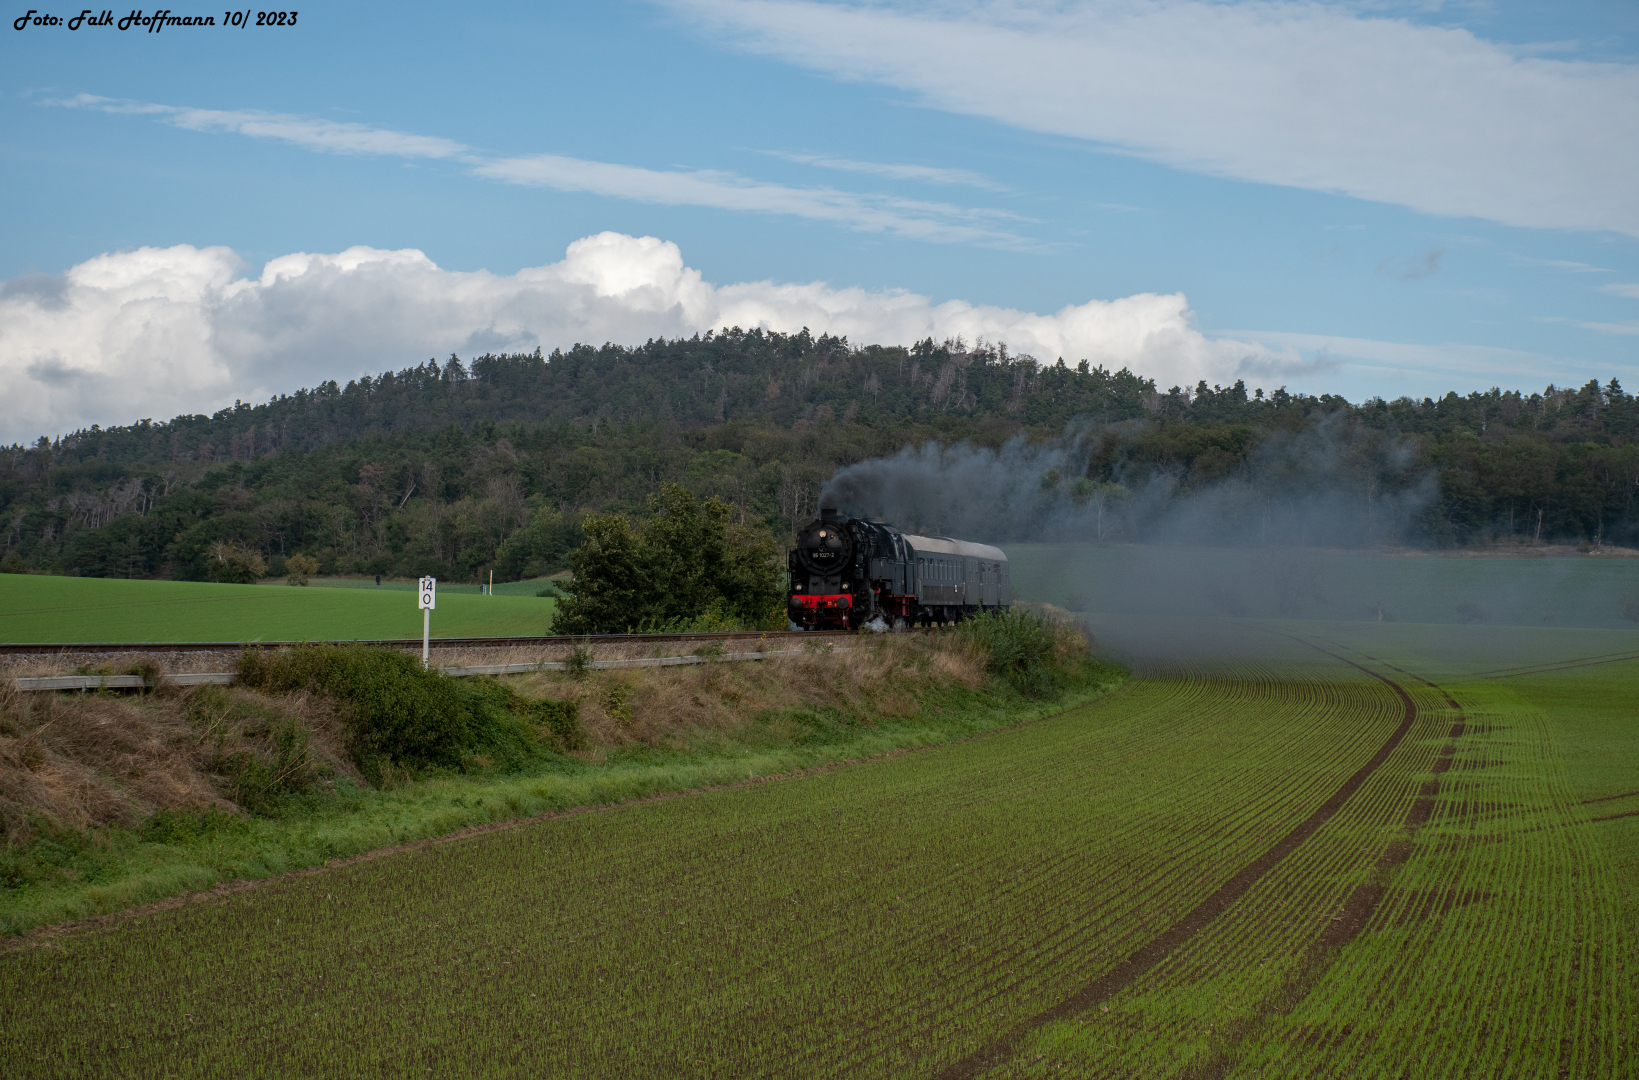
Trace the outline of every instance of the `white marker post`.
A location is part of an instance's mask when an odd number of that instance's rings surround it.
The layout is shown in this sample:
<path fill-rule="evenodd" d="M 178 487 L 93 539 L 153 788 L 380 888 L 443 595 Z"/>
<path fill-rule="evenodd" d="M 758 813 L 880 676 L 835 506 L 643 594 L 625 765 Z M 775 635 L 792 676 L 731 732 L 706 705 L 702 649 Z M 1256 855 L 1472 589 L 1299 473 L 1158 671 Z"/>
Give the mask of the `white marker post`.
<path fill-rule="evenodd" d="M 430 633 L 430 614 L 436 605 L 436 578 L 430 577 L 419 578 L 418 591 L 418 608 L 424 612 L 423 655 L 424 669 L 429 665 Z"/>

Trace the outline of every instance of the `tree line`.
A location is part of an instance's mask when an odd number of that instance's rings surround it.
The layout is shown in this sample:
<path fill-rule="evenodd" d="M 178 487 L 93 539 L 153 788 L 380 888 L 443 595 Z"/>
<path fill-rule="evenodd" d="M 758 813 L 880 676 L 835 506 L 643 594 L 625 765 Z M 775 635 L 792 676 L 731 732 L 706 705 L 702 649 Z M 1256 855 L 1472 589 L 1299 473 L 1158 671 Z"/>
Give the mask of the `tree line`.
<path fill-rule="evenodd" d="M 722 505 L 733 524 L 780 544 L 816 509 L 820 488 L 840 468 L 927 441 L 998 448 L 1009 440 L 1083 439 L 1089 445 L 1084 476 L 1050 478 L 1083 497 L 1139 489 L 1146 478 L 1165 475 L 1182 499 L 1267 467 L 1268 448 L 1326 424 L 1349 433 L 1349 483 L 1363 500 L 1433 477 L 1438 494 L 1375 542 L 1455 546 L 1507 539 L 1639 543 L 1639 407 L 1615 380 L 1527 395 L 1491 391 L 1363 403 L 1234 385 L 1160 388 L 1134 372 L 1012 354 L 1002 344 L 922 341 L 910 347 L 853 346 L 840 337 L 730 330 L 691 338 L 436 362 L 168 421 L 89 429 L 0 449 L 0 567 L 10 571 L 198 579 L 244 574 L 250 555 L 277 576 L 296 553 L 315 559 L 321 572 L 520 580 L 567 567 L 589 517 L 614 515 L 645 522 L 667 484 Z"/>

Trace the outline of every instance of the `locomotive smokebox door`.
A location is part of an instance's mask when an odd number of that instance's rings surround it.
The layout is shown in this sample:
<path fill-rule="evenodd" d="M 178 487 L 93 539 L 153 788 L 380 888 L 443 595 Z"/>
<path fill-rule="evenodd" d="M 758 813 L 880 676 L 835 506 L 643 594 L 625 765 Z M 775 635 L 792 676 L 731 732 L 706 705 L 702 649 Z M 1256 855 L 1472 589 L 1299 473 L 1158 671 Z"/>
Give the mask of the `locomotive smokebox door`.
<path fill-rule="evenodd" d="M 830 577 L 839 573 L 852 562 L 854 551 L 853 540 L 834 511 L 830 511 L 834 517 L 813 522 L 798 536 L 797 558 L 802 567 L 812 574 Z"/>

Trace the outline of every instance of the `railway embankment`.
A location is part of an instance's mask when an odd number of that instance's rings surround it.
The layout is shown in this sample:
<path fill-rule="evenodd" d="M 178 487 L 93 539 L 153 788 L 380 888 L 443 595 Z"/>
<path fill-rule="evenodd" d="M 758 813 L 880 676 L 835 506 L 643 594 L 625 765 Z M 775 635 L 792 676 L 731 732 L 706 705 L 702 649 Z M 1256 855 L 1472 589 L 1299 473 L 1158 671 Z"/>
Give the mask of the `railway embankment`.
<path fill-rule="evenodd" d="M 777 650 L 823 642 L 837 644 L 847 641 L 852 635 L 775 631 L 674 634 L 613 634 L 609 635 L 433 639 L 428 662 L 434 667 L 472 667 L 566 662 L 579 653 L 596 661 Z M 246 648 L 266 650 L 293 647 L 301 642 L 236 641 L 232 642 L 120 642 L 0 643 L 0 677 L 25 678 L 97 673 L 110 674 L 143 673 L 188 674 L 233 672 Z M 418 638 L 357 642 L 329 642 L 325 644 L 362 644 L 420 655 L 422 644 Z"/>

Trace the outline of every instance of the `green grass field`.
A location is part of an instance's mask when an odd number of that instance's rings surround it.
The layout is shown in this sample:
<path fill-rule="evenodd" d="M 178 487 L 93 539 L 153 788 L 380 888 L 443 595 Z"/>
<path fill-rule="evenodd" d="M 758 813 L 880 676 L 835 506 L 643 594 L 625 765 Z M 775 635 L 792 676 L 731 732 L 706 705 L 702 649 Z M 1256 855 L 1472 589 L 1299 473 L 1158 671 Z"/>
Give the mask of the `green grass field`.
<path fill-rule="evenodd" d="M 408 579 L 385 579 L 378 585 L 372 577 L 316 577 L 310 580 L 310 587 L 358 589 L 374 591 L 391 591 L 414 592 L 417 588 L 417 581 Z M 494 596 L 535 597 L 551 583 L 551 579 L 540 578 L 516 582 L 497 582 L 494 586 Z M 439 595 L 481 595 L 488 586 L 440 581 L 438 585 Z M 553 584 L 561 585 L 561 581 Z"/>
<path fill-rule="evenodd" d="M 1106 617 L 1094 629 L 1132 658 L 1140 676 L 1103 699 L 1034 724 L 819 774 L 563 818 L 328 871 L 52 939 L 0 955 L 0 1057 L 16 1075 L 797 1076 L 1407 1076 L 1635 1076 L 1639 820 L 1639 634 L 1619 631 Z"/>
<path fill-rule="evenodd" d="M 1634 629 L 1639 615 L 1639 558 L 1588 556 L 1542 558 L 1415 554 L 1394 556 L 1297 548 L 1227 549 L 1063 543 L 1007 545 L 1012 581 L 1018 599 L 1073 607 L 1079 611 L 1216 618 L 1233 617 L 1537 626 Z"/>
<path fill-rule="evenodd" d="M 382 589 L 303 587 L 58 577 L 30 575 L 0 575 L 0 642 L 150 642 L 398 639 L 420 637 L 423 624 L 410 583 L 384 583 Z M 476 585 L 456 593 L 441 587 L 431 624 L 434 638 L 546 635 L 556 601 L 534 596 L 544 585 L 524 582 L 534 587 L 523 595 L 476 595 Z"/>

